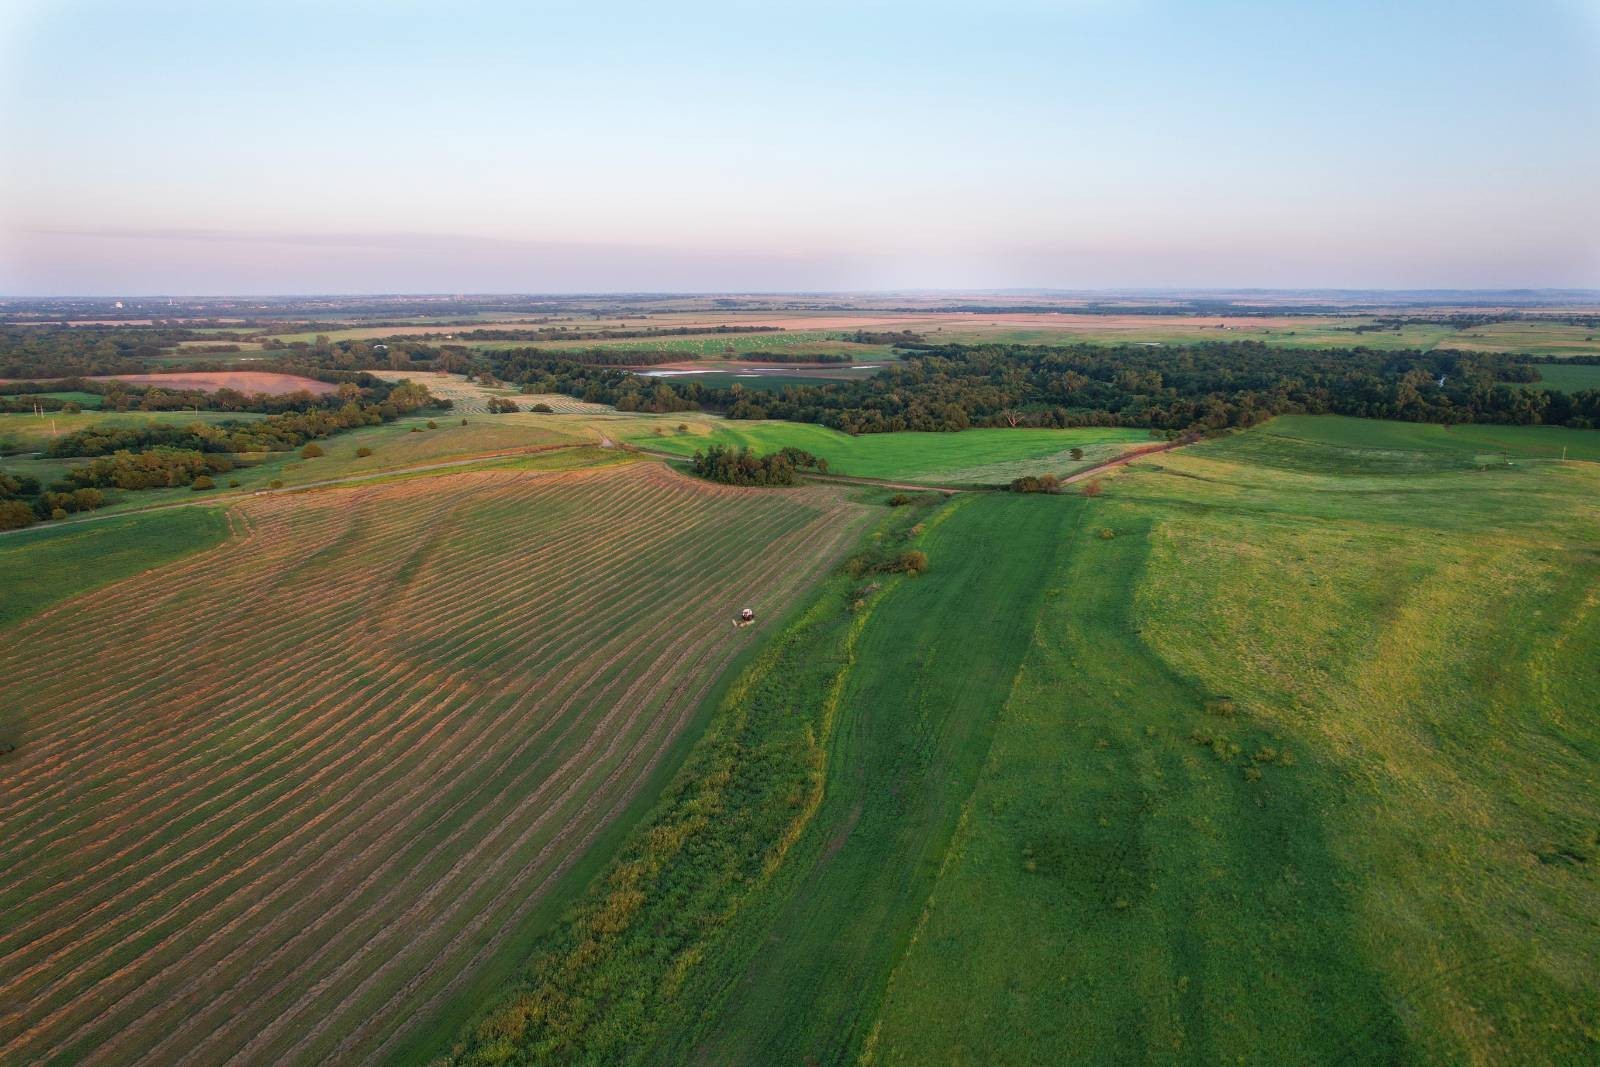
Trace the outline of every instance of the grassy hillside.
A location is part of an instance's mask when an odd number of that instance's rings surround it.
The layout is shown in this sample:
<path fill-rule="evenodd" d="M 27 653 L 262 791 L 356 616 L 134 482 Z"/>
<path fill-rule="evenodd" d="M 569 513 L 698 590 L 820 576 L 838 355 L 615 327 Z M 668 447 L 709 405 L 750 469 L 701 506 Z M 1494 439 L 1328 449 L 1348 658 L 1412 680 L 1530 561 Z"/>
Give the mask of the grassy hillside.
<path fill-rule="evenodd" d="M 454 462 L 486 455 L 587 444 L 600 439 L 584 420 L 568 416 L 551 416 L 523 412 L 504 415 L 423 415 L 349 431 L 318 441 L 326 455 L 310 460 L 302 459 L 297 451 L 249 454 L 235 457 L 238 468 L 215 478 L 217 488 L 205 494 L 205 499 L 228 503 L 278 482 L 288 487 L 373 475 L 407 468 Z M 186 486 L 129 492 L 111 491 L 112 501 L 103 511 L 117 512 L 165 504 L 194 502 L 198 494 Z M 69 468 L 89 462 L 84 459 L 46 459 L 13 457 L 0 460 L 0 470 L 31 475 L 46 485 L 62 477 Z M 356 453 L 366 447 L 372 454 L 364 457 Z"/>
<path fill-rule="evenodd" d="M 1055 1062 L 1585 1062 L 1600 1052 L 1600 935 L 1591 919 L 1600 903 L 1600 665 L 1600 466 L 1540 458 L 1580 443 L 1559 432 L 1299 419 L 1150 459 L 1109 478 L 1102 497 L 969 498 L 884 521 L 925 525 L 920 534 L 884 529 L 882 543 L 923 547 L 929 572 L 869 587 L 840 575 L 738 684 L 673 790 L 582 910 L 536 954 L 522 986 L 468 1034 L 459 1062 L 1018 1063 Z"/>
<path fill-rule="evenodd" d="M 18 744 L 0 775 L 0 1060 L 244 1060 L 279 1063 L 389 1061 L 430 1021 L 453 1027 L 485 983 L 495 985 L 562 901 L 569 874 L 588 875 L 592 852 L 649 797 L 722 670 L 780 619 L 856 530 L 861 509 L 825 488 L 765 493 L 697 483 L 650 462 L 557 472 L 487 471 L 252 500 L 235 508 L 240 534 L 226 549 L 146 571 L 7 629 L 0 655 L 0 737 Z M 728 621 L 746 603 L 762 611 L 762 625 L 735 631 Z"/>
<path fill-rule="evenodd" d="M 1212 1062 L 1579 1062 L 1600 1049 L 1600 982 L 1586 962 L 1600 952 L 1597 929 L 1600 721 L 1576 710 L 1600 706 L 1599 469 L 1584 464 L 1489 469 L 1404 464 L 1375 470 L 1366 450 L 1416 440 L 1408 426 L 1297 425 L 1298 439 L 1249 434 L 1172 455 L 1113 479 L 1105 496 L 1083 505 L 1082 533 L 1053 577 L 1038 631 L 914 947 L 897 969 L 875 1041 L 877 1063 L 1091 1061 L 1126 1058 Z M 1333 436 L 1361 447 L 1307 442 Z"/>
<path fill-rule="evenodd" d="M 673 431 L 671 420 L 642 423 L 632 432 L 622 431 L 625 439 L 644 447 L 687 456 L 714 443 L 750 448 L 763 453 L 796 446 L 828 460 L 831 472 L 865 477 L 962 484 L 1001 484 L 1024 474 L 1064 473 L 1113 456 L 1133 445 L 1151 443 L 1148 431 L 1115 428 L 1037 429 L 974 429 L 955 434 L 933 433 L 870 434 L 853 437 L 821 426 L 795 423 L 689 419 L 687 434 Z M 1069 453 L 1073 447 L 1083 448 L 1084 458 L 1075 461 Z"/>
<path fill-rule="evenodd" d="M 33 528 L 0 536 L 0 586 L 6 593 L 0 600 L 0 628 L 18 621 L 72 596 L 116 581 L 222 542 L 230 529 L 222 509 L 198 507 L 60 526 Z"/>
<path fill-rule="evenodd" d="M 1235 439 L 1234 448 L 1260 448 L 1267 463 L 1273 465 L 1271 447 L 1258 444 L 1258 438 L 1286 439 L 1312 447 L 1327 458 L 1329 473 L 1352 472 L 1368 463 L 1416 463 L 1444 468 L 1479 465 L 1479 457 L 1497 456 L 1500 460 L 1569 458 L 1583 460 L 1600 460 L 1600 433 L 1563 427 L 1474 424 L 1449 426 L 1325 416 L 1292 415 L 1277 417 L 1256 433 Z"/>

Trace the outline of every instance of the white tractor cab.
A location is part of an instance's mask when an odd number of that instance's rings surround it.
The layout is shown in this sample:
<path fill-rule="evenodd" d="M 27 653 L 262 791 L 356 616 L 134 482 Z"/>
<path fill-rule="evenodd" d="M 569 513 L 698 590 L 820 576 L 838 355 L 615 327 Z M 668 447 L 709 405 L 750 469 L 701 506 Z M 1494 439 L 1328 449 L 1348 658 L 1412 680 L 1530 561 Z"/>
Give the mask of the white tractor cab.
<path fill-rule="evenodd" d="M 755 614 L 753 609 L 747 607 L 741 610 L 733 623 L 735 627 L 741 627 L 749 625 L 755 621 Z"/>

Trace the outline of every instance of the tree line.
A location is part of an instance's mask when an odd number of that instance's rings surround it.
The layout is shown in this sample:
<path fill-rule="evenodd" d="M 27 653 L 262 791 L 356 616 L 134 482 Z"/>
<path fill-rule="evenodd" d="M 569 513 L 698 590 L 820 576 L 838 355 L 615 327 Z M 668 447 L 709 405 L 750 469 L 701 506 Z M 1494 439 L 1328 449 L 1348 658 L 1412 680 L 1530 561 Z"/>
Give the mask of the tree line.
<path fill-rule="evenodd" d="M 290 451 L 313 439 L 330 436 L 349 429 L 387 422 L 418 409 L 440 403 L 422 386 L 404 381 L 382 391 L 382 400 L 363 400 L 359 391 L 347 394 L 342 405 L 333 408 L 314 401 L 304 409 L 285 411 L 258 421 L 229 420 L 213 424 L 197 422 L 182 426 L 152 422 L 141 426 L 96 425 L 56 438 L 46 450 L 51 457 L 93 457 L 120 451 L 153 448 L 174 448 L 206 453 L 236 453 Z"/>
<path fill-rule="evenodd" d="M 514 364 L 493 364 L 503 379 L 632 411 L 670 412 L 704 407 L 737 419 L 773 418 L 827 425 L 853 434 L 913 430 L 951 431 L 975 427 L 1127 426 L 1177 432 L 1247 426 L 1284 413 L 1334 413 L 1360 417 L 1446 423 L 1479 422 L 1600 427 L 1600 390 L 1569 393 L 1527 387 L 1538 375 L 1528 361 L 1505 355 L 1444 351 L 1381 351 L 1365 348 L 1294 349 L 1272 347 L 1257 341 L 1219 341 L 1157 347 L 1113 346 L 950 345 L 911 353 L 866 379 L 784 387 L 776 393 L 715 386 L 693 380 L 645 379 L 618 369 L 588 366 L 561 359 L 524 359 Z"/>

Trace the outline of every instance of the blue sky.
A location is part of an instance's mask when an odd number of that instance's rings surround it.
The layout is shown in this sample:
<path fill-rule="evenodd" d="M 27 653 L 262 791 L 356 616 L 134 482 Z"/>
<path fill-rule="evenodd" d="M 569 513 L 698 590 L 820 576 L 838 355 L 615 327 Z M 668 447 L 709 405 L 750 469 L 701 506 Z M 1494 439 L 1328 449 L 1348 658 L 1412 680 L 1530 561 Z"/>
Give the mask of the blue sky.
<path fill-rule="evenodd" d="M 1600 1 L 1321 3 L 1000 0 L 992 3 L 250 3 L 0 2 L 0 293 L 715 290 L 1174 286 L 1379 287 L 1600 286 Z"/>

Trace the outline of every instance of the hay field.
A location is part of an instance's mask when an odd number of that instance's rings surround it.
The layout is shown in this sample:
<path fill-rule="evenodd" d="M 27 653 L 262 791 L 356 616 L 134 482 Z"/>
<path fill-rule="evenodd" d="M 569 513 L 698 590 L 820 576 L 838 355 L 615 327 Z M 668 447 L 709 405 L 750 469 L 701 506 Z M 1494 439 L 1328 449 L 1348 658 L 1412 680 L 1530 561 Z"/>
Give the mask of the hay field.
<path fill-rule="evenodd" d="M 67 601 L 8 628 L 0 657 L 0 733 L 19 743 L 0 780 L 0 910 L 0 1061 L 375 1063 L 390 1059 L 428 1022 L 451 1017 L 514 956 L 594 842 L 634 811 L 723 668 L 762 632 L 729 627 L 731 612 L 749 603 L 776 620 L 857 530 L 860 510 L 824 488 L 766 493 L 700 484 L 648 462 L 584 471 L 471 473 L 244 502 L 228 513 L 236 535 L 225 544 Z M 91 659 L 93 671 L 60 668 Z"/>

